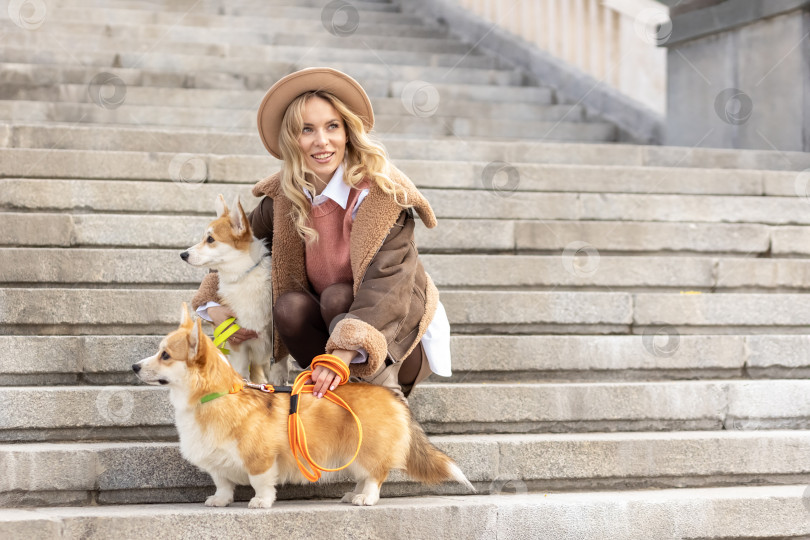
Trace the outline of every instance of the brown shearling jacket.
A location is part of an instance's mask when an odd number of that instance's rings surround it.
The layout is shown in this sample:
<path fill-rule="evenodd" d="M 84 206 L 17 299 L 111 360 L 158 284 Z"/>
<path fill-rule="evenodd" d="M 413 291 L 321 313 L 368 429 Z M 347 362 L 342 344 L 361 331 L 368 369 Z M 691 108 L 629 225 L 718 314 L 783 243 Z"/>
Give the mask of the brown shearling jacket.
<path fill-rule="evenodd" d="M 354 296 L 348 315 L 335 326 L 326 345 L 326 353 L 339 349 L 355 350 L 361 347 L 368 351 L 368 362 L 350 365 L 352 374 L 360 378 L 369 378 L 382 368 L 387 358 L 397 362 L 405 358 L 418 344 L 433 318 L 438 301 L 438 290 L 420 262 L 414 240 L 414 224 L 413 212 L 398 205 L 391 196 L 372 183 L 368 194 L 359 208 L 352 227 L 350 250 Z M 289 291 L 311 291 L 305 268 L 305 244 L 296 231 L 291 215 L 292 203 L 282 192 L 279 172 L 255 184 L 253 196 L 265 196 L 250 215 L 253 234 L 271 247 L 273 303 L 282 294 Z M 436 227 L 436 218 L 428 202 L 405 174 L 392 167 L 391 178 L 407 193 L 407 200 L 428 228 Z M 192 301 L 194 309 L 210 301 L 218 301 L 218 280 L 216 272 L 205 277 Z M 274 339 L 275 358 L 283 358 L 288 352 L 281 339 Z"/>

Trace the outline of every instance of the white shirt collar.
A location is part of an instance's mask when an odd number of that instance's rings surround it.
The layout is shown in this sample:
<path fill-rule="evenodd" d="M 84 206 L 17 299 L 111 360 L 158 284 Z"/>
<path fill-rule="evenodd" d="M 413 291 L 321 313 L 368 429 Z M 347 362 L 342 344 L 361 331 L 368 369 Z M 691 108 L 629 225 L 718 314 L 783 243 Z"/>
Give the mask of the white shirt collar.
<path fill-rule="evenodd" d="M 342 162 L 338 167 L 327 185 L 321 193 L 313 198 L 311 194 L 304 188 L 304 192 L 315 207 L 321 204 L 327 199 L 330 199 L 340 205 L 342 209 L 346 209 L 351 189 L 343 180 L 344 167 Z"/>

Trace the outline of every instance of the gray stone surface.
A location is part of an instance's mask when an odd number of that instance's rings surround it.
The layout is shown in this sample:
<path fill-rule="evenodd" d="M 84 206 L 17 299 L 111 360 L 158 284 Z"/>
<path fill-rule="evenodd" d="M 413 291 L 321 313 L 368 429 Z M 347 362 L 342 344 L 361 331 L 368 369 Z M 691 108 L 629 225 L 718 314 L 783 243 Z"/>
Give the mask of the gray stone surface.
<path fill-rule="evenodd" d="M 626 257 L 601 256 L 596 252 L 581 252 L 582 261 L 578 260 L 575 251 L 570 250 L 564 254 L 549 256 L 457 255 L 422 255 L 423 263 L 438 287 L 500 288 L 573 287 L 675 287 L 704 288 L 713 286 L 712 271 L 715 262 L 710 258 L 685 257 L 676 268 L 668 257 L 635 257 L 629 265 Z"/>
<path fill-rule="evenodd" d="M 180 260 L 181 249 L 91 249 L 73 248 L 68 250 L 48 248 L 0 248 L 0 280 L 6 283 L 58 283 L 75 285 L 82 284 L 157 284 L 164 286 L 187 285 L 191 287 L 197 286 L 208 270 L 201 268 L 196 268 Z"/>
<path fill-rule="evenodd" d="M 446 291 L 442 296 L 442 301 L 447 311 L 451 324 L 485 324 L 507 325 L 530 324 L 630 324 L 632 316 L 632 308 L 630 295 L 623 293 L 586 293 L 546 292 Z"/>
<path fill-rule="evenodd" d="M 563 112 L 555 108 L 544 108 L 530 113 L 539 120 L 530 126 L 513 117 L 519 114 L 501 115 L 495 106 L 492 111 L 483 110 L 479 112 L 495 119 L 468 117 L 470 106 L 464 111 L 443 110 L 428 118 L 418 118 L 410 115 L 403 109 L 401 99 L 394 103 L 397 109 L 393 114 L 387 114 L 384 108 L 375 114 L 375 128 L 381 132 L 395 132 L 404 136 L 428 135 L 433 137 L 454 136 L 495 137 L 502 138 L 518 136 L 528 139 L 534 138 L 541 132 L 545 141 L 586 141 L 603 142 L 615 139 L 615 129 L 613 125 L 596 121 L 582 122 L 575 118 L 562 121 Z M 95 104 L 73 103 L 62 103 L 50 104 L 24 101 L 0 102 L 0 119 L 7 121 L 80 123 L 84 122 L 132 125 L 161 123 L 167 126 L 202 128 L 211 128 L 231 123 L 237 129 L 248 132 L 254 128 L 255 120 L 251 111 L 233 111 L 224 109 L 201 111 L 197 108 L 153 107 L 138 106 L 111 110 L 101 110 Z M 478 109 L 489 108 L 476 104 L 469 104 Z"/>
<path fill-rule="evenodd" d="M 805 133 L 809 115 L 805 98 L 809 78 L 804 68 L 809 50 L 802 43 L 806 33 L 806 12 L 795 3 L 792 11 L 785 9 L 785 2 L 755 2 L 745 2 L 742 9 L 723 4 L 688 13 L 674 19 L 672 40 L 668 42 L 667 107 L 666 143 L 675 145 L 808 151 Z M 689 26 L 704 27 L 711 20 L 712 33 L 695 32 Z M 723 21 L 740 18 L 736 24 L 725 26 Z M 766 8 L 767 4 L 781 4 L 777 10 Z M 719 17 L 715 12 L 726 14 Z"/>
<path fill-rule="evenodd" d="M 807 388 L 802 381 L 782 381 L 779 392 L 773 392 L 773 388 L 769 386 L 769 381 L 751 381 L 737 384 L 729 385 L 729 407 L 726 421 L 727 429 L 770 429 L 788 425 L 795 426 L 795 422 L 788 417 L 787 410 L 800 411 L 810 411 L 810 396 L 806 393 Z"/>
<path fill-rule="evenodd" d="M 205 28 L 214 28 L 221 27 L 259 30 L 268 25 L 281 22 L 285 19 L 292 21 L 299 19 L 313 21 L 319 18 L 323 10 L 315 7 L 273 6 L 269 4 L 247 16 L 195 13 L 178 20 L 177 12 L 158 12 L 130 8 L 116 4 L 95 3 L 92 10 L 72 8 L 64 3 L 52 9 L 51 14 L 61 21 L 69 21 L 103 23 L 123 23 L 144 26 L 151 24 L 176 24 L 184 26 L 197 26 Z M 389 24 L 423 25 L 422 20 L 416 17 L 394 12 L 363 10 L 360 18 L 361 22 Z"/>
<path fill-rule="evenodd" d="M 810 398 L 800 397 L 808 389 L 808 381 L 681 381 L 624 383 L 620 382 L 536 384 L 490 383 L 434 383 L 421 386 L 409 399 L 415 417 L 432 433 L 482 433 L 591 431 L 693 429 L 719 429 L 727 421 L 742 418 L 764 426 L 794 428 L 810 424 Z M 100 387 L 66 386 L 48 388 L 0 387 L 0 403 L 9 414 L 0 419 L 3 439 L 7 441 L 108 439 L 125 434 L 149 440 L 160 440 L 173 432 L 173 414 L 166 389 L 146 386 L 110 386 Z M 765 396 L 776 393 L 783 396 L 765 408 L 760 405 Z M 493 407 L 481 407 L 481 403 L 493 403 Z"/>
<path fill-rule="evenodd" d="M 577 377 L 587 377 L 589 372 L 603 372 L 639 370 L 687 370 L 692 377 L 699 377 L 702 370 L 721 369 L 740 370 L 745 362 L 746 339 L 742 336 L 669 336 L 664 331 L 656 340 L 640 336 L 455 336 L 452 342 L 454 372 L 463 380 L 465 373 L 478 371 L 511 372 L 524 372 L 539 371 L 554 372 L 583 371 Z M 798 364 L 804 365 L 809 361 L 804 358 L 810 343 L 792 346 L 774 337 L 771 345 L 782 351 L 786 346 L 785 357 Z M 778 357 L 764 350 L 765 343 L 747 346 L 757 349 L 760 362 L 778 361 Z M 433 376 L 432 381 L 442 380 Z"/>
<path fill-rule="evenodd" d="M 61 215 L 13 213 L 5 212 L 0 215 L 0 245 L 34 245 L 57 246 L 69 246 L 73 241 L 73 218 L 68 215 Z"/>
<path fill-rule="evenodd" d="M 94 374 L 105 373 L 129 373 L 133 362 L 155 353 L 162 336 L 0 336 L 0 374 L 73 373 Z M 134 375 L 131 380 L 135 382 Z"/>
<path fill-rule="evenodd" d="M 404 138 L 395 134 L 378 133 L 399 166 L 403 160 L 468 161 L 471 154 L 483 162 L 499 160 L 515 164 L 523 163 L 589 165 L 596 166 L 590 171 L 583 171 L 583 190 L 591 182 L 599 180 L 599 171 L 610 171 L 612 166 L 642 167 L 637 174 L 643 175 L 647 167 L 666 167 L 649 174 L 648 186 L 653 193 L 663 178 L 671 177 L 679 190 L 703 191 L 700 185 L 710 185 L 727 175 L 722 169 L 746 169 L 800 172 L 810 167 L 810 154 L 799 152 L 621 145 L 563 143 L 531 141 L 461 140 L 454 138 L 431 140 Z M 253 131 L 247 133 L 186 128 L 169 131 L 146 126 L 137 129 L 125 126 L 73 125 L 43 125 L 18 123 L 13 126 L 0 125 L 0 151 L 5 151 L 2 147 L 147 151 L 159 149 L 163 152 L 207 154 L 257 154 L 266 157 L 254 174 L 253 180 L 278 169 L 277 161 L 270 157 Z M 492 99 L 523 102 L 531 100 L 531 95 L 516 94 L 545 90 L 537 87 L 505 87 L 436 85 L 439 93 L 486 90 L 491 97 L 479 96 L 481 100 Z M 190 100 L 197 100 L 209 93 L 225 96 L 219 99 L 232 101 L 245 90 L 227 91 L 185 88 Z M 683 168 L 711 168 L 710 176 L 696 185 L 689 175 L 683 176 Z M 750 176 L 742 175 L 739 184 L 755 190 L 751 194 L 761 193 L 760 186 L 750 186 Z M 246 93 L 254 100 L 260 99 L 265 89 L 259 89 Z M 154 87 L 153 92 L 180 91 L 176 89 Z M 34 162 L 42 160 L 34 154 L 21 158 Z M 447 100 L 468 99 L 459 94 L 451 94 Z M 86 84 L 71 85 L 85 93 Z M 72 86 L 56 80 L 57 88 Z M 796 177 L 788 175 L 788 190 Z M 725 185 L 734 185 L 732 172 Z M 72 169 L 61 168 L 62 174 L 72 174 Z M 11 161 L 17 154 L 3 155 Z M 401 90 L 392 90 L 392 95 L 401 95 Z M 154 99 L 159 102 L 162 98 L 158 93 Z"/>
<path fill-rule="evenodd" d="M 482 431 L 481 422 L 493 422 L 485 428 L 490 432 L 553 431 L 583 430 L 594 431 L 632 429 L 664 429 L 677 425 L 683 428 L 716 429 L 722 420 L 727 403 L 725 384 L 710 382 L 669 382 L 663 383 L 547 384 L 549 385 L 496 383 L 481 385 L 464 383 L 451 385 L 438 383 L 424 386 L 410 400 L 416 417 L 432 431 L 440 429 L 444 432 L 461 432 Z M 498 406 L 481 408 L 482 392 L 486 393 L 485 401 Z M 801 410 L 802 417 L 808 412 Z"/>
<path fill-rule="evenodd" d="M 201 25 L 193 25 L 194 17 L 190 17 L 184 25 L 186 18 L 168 14 L 162 16 L 164 20 L 160 21 L 134 25 L 127 24 L 127 13 L 122 13 L 108 24 L 103 21 L 84 20 L 82 18 L 58 22 L 58 34 L 78 34 L 93 33 L 130 39 L 154 40 L 169 34 L 173 41 L 254 44 L 266 42 L 266 33 L 279 31 L 316 36 L 331 36 L 318 17 L 303 19 L 246 17 L 241 19 L 242 24 L 224 23 L 218 26 L 204 25 L 205 32 L 201 32 Z M 447 31 L 435 25 L 430 26 L 423 24 L 414 25 L 405 20 L 403 24 L 365 20 L 361 16 L 356 30 L 360 35 L 425 37 L 430 38 L 447 38 Z M 9 26 L 7 34 L 11 36 L 26 31 L 12 24 L 11 20 L 4 20 L 4 25 Z M 108 11 L 106 15 L 113 13 Z"/>
<path fill-rule="evenodd" d="M 693 169 L 685 179 L 682 171 L 674 168 L 571 165 L 544 165 L 522 162 L 513 164 L 514 179 L 500 178 L 489 163 L 456 161 L 398 160 L 397 165 L 421 188 L 446 188 L 482 190 L 500 197 L 502 204 L 519 204 L 521 192 L 574 192 L 590 202 L 596 195 L 588 194 L 634 193 L 638 195 L 619 197 L 614 195 L 604 201 L 589 204 L 616 206 L 616 212 L 641 211 L 640 204 L 649 202 L 651 215 L 668 214 L 698 204 L 704 218 L 719 220 L 737 219 L 732 212 L 746 210 L 742 218 L 774 219 L 766 212 L 775 205 L 790 209 L 796 214 L 806 200 L 802 198 L 761 197 L 766 189 L 773 195 L 795 194 L 795 182 L 801 173 L 750 171 L 717 171 L 709 169 Z M 11 207 L 23 203 L 20 199 L 33 201 L 55 199 L 49 192 L 55 187 L 87 205 L 104 210 L 125 203 L 93 199 L 115 188 L 132 200 L 133 210 L 158 197 L 172 195 L 171 189 L 198 202 L 219 186 L 226 195 L 240 193 L 244 200 L 252 199 L 250 192 L 253 182 L 278 169 L 267 169 L 268 160 L 240 156 L 194 155 L 189 153 L 152 155 L 160 164 L 141 173 L 145 178 L 164 181 L 145 186 L 136 180 L 103 180 L 110 177 L 126 178 L 133 173 L 129 168 L 133 157 L 130 153 L 110 152 L 94 156 L 96 167 L 67 173 L 58 171 L 58 163 L 52 163 L 53 170 L 40 169 L 42 177 L 60 178 L 68 174 L 75 175 L 76 180 L 29 180 L 22 178 L 10 178 L 3 181 L 4 195 L 2 202 Z M 699 199 L 681 194 L 754 195 L 758 197 L 707 197 Z M 42 152 L 38 155 L 27 149 L 21 156 L 46 158 L 49 154 Z M 239 179 L 233 179 L 234 167 L 239 167 Z M 201 201 L 193 210 L 203 211 Z M 186 163 L 187 170 L 180 169 L 177 164 Z M 70 204 L 70 197 L 58 207 Z M 763 189 L 763 181 L 772 187 Z M 759 214 L 752 214 L 752 209 L 759 209 Z M 62 153 L 52 156 L 65 159 Z M 9 158 L 20 155 L 12 151 Z M 488 199 L 493 205 L 499 199 Z M 232 186 L 235 181 L 244 185 Z M 164 183 L 176 184 L 168 188 Z M 84 132 L 76 131 L 78 138 Z"/>
<path fill-rule="evenodd" d="M 774 255 L 779 256 L 787 256 L 798 255 L 805 256 L 810 254 L 810 228 L 806 227 L 796 226 L 794 227 L 781 227 L 772 231 L 772 237 L 771 250 Z"/>
<path fill-rule="evenodd" d="M 754 368 L 765 368 L 773 366 L 792 368 L 806 366 L 810 358 L 810 336 L 802 335 L 788 336 L 763 335 L 765 336 L 748 336 L 746 339 L 748 352 L 747 365 Z"/>
<path fill-rule="evenodd" d="M 738 476 L 769 483 L 778 482 L 788 475 L 796 480 L 809 474 L 807 461 L 810 445 L 807 433 L 786 431 L 728 431 L 724 432 L 649 433 L 603 433 L 589 434 L 434 436 L 430 440 L 456 461 L 469 480 L 485 490 L 520 489 L 530 484 L 536 489 L 582 486 L 583 482 L 603 486 L 667 486 L 724 484 Z M 48 503 L 51 492 L 75 492 L 96 490 L 102 493 L 128 490 L 139 491 L 143 501 L 165 502 L 166 490 L 191 490 L 199 488 L 210 493 L 214 488 L 210 476 L 183 460 L 177 443 L 135 442 L 131 443 L 66 443 L 5 445 L 0 448 L 0 462 L 7 474 L 0 482 L 0 491 L 7 492 L 6 502 L 15 498 Z M 287 499 L 295 493 L 304 493 L 309 497 L 331 496 L 333 489 L 320 483 L 303 487 L 287 486 L 281 488 L 280 499 Z M 395 471 L 385 485 L 389 493 L 402 495 L 420 488 L 406 485 L 409 479 L 401 472 Z M 331 482 L 348 482 L 350 477 L 342 473 L 329 477 Z M 457 486 L 447 484 L 439 489 L 452 489 Z M 691 482 L 683 477 L 701 478 Z M 192 496 L 188 502 L 201 502 Z"/>
<path fill-rule="evenodd" d="M 677 252 L 698 253 L 702 252 L 743 254 L 747 256 L 767 252 L 770 246 L 771 229 L 767 226 L 754 224 L 717 224 L 634 222 L 615 221 L 597 222 L 580 221 L 576 222 L 553 221 L 539 222 L 523 221 L 515 223 L 515 239 L 517 249 L 523 251 L 555 251 L 562 250 L 576 242 L 588 244 L 601 252 Z M 781 228 L 773 231 L 774 236 L 781 232 Z"/>
<path fill-rule="evenodd" d="M 0 510 L 0 529 L 5 535 L 20 531 L 42 531 L 42 538 L 108 538 L 112 536 L 188 539 L 232 534 L 236 525 L 243 534 L 263 535 L 269 528 L 286 537 L 293 537 L 303 529 L 330 532 L 337 528 L 348 537 L 445 538 L 525 538 L 530 530 L 533 538 L 585 537 L 604 538 L 620 535 L 628 539 L 699 537 L 721 539 L 730 534 L 740 538 L 798 536 L 810 533 L 810 519 L 803 503 L 804 485 L 585 493 L 515 494 L 496 492 L 480 497 L 432 497 L 384 499 L 374 508 L 354 507 L 331 501 L 280 501 L 270 510 L 249 510 L 243 502 L 226 509 L 206 508 L 200 504 L 178 505 L 136 505 L 125 507 L 59 508 L 32 510 Z M 449 523 L 453 527 L 436 527 L 436 523 Z"/>
<path fill-rule="evenodd" d="M 644 336 L 468 336 L 456 335 L 451 340 L 455 379 L 460 381 L 499 377 L 512 379 L 519 373 L 521 377 L 546 377 L 552 380 L 574 376 L 578 379 L 600 379 L 632 376 L 635 371 L 646 377 L 711 378 L 718 372 L 740 376 L 744 367 L 765 370 L 773 368 L 797 369 L 810 367 L 810 339 L 805 336 L 721 336 L 679 335 L 663 326 Z M 0 371 L 7 380 L 14 380 L 12 376 L 42 375 L 46 382 L 60 374 L 79 376 L 96 380 L 103 375 L 115 376 L 114 381 L 137 384 L 137 379 L 129 372 L 132 361 L 154 353 L 162 336 L 22 336 L 0 336 Z M 432 383 L 444 380 L 434 375 Z"/>
<path fill-rule="evenodd" d="M 189 302 L 195 290 L 127 289 L 42 289 L 0 288 L 0 307 L 6 315 L 3 324 L 9 327 L 13 325 L 113 326 L 145 326 L 178 324 L 181 302 Z M 622 293 L 598 293 L 481 291 L 469 292 L 447 291 L 441 296 L 452 324 L 530 324 L 534 323 L 583 324 L 630 324 L 632 317 L 630 295 Z"/>
<path fill-rule="evenodd" d="M 715 287 L 723 288 L 771 288 L 778 290 L 803 288 L 810 283 L 810 262 L 805 260 L 767 259 L 728 259 L 722 258 L 717 260 Z"/>
<path fill-rule="evenodd" d="M 592 77 L 572 68 L 549 54 L 531 45 L 502 28 L 485 21 L 454 2 L 443 0 L 410 0 L 402 4 L 404 12 L 417 14 L 435 21 L 442 21 L 451 30 L 479 48 L 505 58 L 555 90 L 561 99 L 569 103 L 581 104 L 617 125 L 625 133 L 624 138 L 645 143 L 660 143 L 663 137 L 663 120 L 660 115 L 598 82 Z"/>
<path fill-rule="evenodd" d="M 440 288 L 495 288 L 582 287 L 671 288 L 707 290 L 711 288 L 738 291 L 770 290 L 802 290 L 810 287 L 809 262 L 801 260 L 781 260 L 737 258 L 681 257 L 676 267 L 669 257 L 634 257 L 631 264 L 624 256 L 599 255 L 597 251 L 565 251 L 558 255 L 534 255 L 426 254 L 421 257 L 426 269 Z M 187 285 L 194 288 L 208 270 L 190 266 L 179 259 L 180 249 L 116 249 L 0 248 L 0 279 L 6 283 L 95 284 L 153 284 L 163 286 Z M 505 239 L 502 245 L 507 249 L 510 244 Z M 493 234 L 492 245 L 498 245 Z"/>
<path fill-rule="evenodd" d="M 574 376 L 578 379 L 600 379 L 631 376 L 636 372 L 648 378 L 654 377 L 698 379 L 716 377 L 715 373 L 740 376 L 743 369 L 776 370 L 781 376 L 800 377 L 803 369 L 810 368 L 810 339 L 806 336 L 776 335 L 751 336 L 735 335 L 680 335 L 671 328 L 660 326 L 643 336 L 454 336 L 451 341 L 455 379 L 461 381 L 500 377 L 513 378 L 518 372 L 523 377 L 546 377 L 552 380 Z M 137 384 L 136 378 L 129 372 L 132 361 L 153 354 L 163 336 L 5 336 L 0 338 L 0 371 L 7 380 L 15 380 L 11 377 L 42 375 L 46 382 L 62 373 L 86 377 L 115 376 L 114 381 Z M 443 380 L 435 375 L 430 381 L 439 382 Z"/>
<path fill-rule="evenodd" d="M 776 326 L 787 327 L 803 327 L 810 324 L 810 308 L 804 295 L 796 294 L 718 294 L 714 295 L 698 294 L 639 294 L 634 295 L 633 302 L 634 307 L 633 324 L 641 326 L 666 324 L 676 326 L 714 327 L 731 326 L 770 327 Z"/>
<path fill-rule="evenodd" d="M 62 325 L 66 327 L 77 325 L 119 326 L 124 325 L 163 325 L 179 323 L 182 302 L 190 302 L 193 290 L 137 289 L 133 290 L 111 289 L 42 289 L 7 288 L 0 290 L 0 309 L 4 314 L 3 326 L 19 325 Z"/>
<path fill-rule="evenodd" d="M 6 207 L 12 210 L 31 210 L 35 211 L 58 210 L 82 211 L 91 208 L 95 211 L 106 212 L 126 211 L 140 214 L 153 215 L 190 213 L 207 215 L 213 220 L 216 216 L 214 209 L 217 196 L 221 193 L 229 205 L 238 194 L 246 211 L 251 211 L 258 201 L 251 193 L 251 186 L 245 185 L 198 183 L 191 181 L 154 182 L 147 185 L 137 181 L 109 181 L 0 179 L 0 189 L 3 193 L 2 201 Z"/>

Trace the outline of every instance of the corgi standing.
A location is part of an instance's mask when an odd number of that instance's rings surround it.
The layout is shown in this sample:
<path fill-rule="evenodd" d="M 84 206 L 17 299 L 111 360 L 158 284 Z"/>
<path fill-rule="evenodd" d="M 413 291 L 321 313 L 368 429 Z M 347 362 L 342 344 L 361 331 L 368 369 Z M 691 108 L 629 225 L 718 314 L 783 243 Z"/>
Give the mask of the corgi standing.
<path fill-rule="evenodd" d="M 270 508 L 276 499 L 276 483 L 306 483 L 290 448 L 287 427 L 291 394 L 263 392 L 249 388 L 239 390 L 242 380 L 202 331 L 200 319 L 194 322 L 184 303 L 180 327 L 162 340 L 157 353 L 131 366 L 139 378 L 147 384 L 168 386 L 170 400 L 174 407 L 181 452 L 186 459 L 211 475 L 217 491 L 204 502 L 208 506 L 228 506 L 233 500 L 235 486 L 249 483 L 257 492 L 249 504 L 249 508 Z M 407 405 L 389 389 L 366 383 L 348 383 L 333 391 L 352 408 L 361 422 L 364 436 L 356 460 L 348 467 L 358 484 L 341 501 L 360 506 L 374 505 L 379 499 L 380 487 L 392 469 L 401 469 L 414 479 L 431 485 L 452 479 L 476 491 L 453 460 L 431 444 L 421 427 L 413 418 Z M 326 399 L 316 399 L 310 394 L 300 394 L 298 411 L 307 433 L 309 452 L 316 462 L 334 467 L 351 459 L 357 445 L 358 432 L 351 414 Z"/>
<path fill-rule="evenodd" d="M 271 271 L 269 253 L 264 243 L 253 236 L 249 222 L 237 196 L 230 210 L 226 205 L 223 196 L 218 195 L 215 205 L 217 218 L 209 224 L 200 242 L 181 253 L 181 258 L 193 266 L 209 268 L 218 272 L 220 300 L 236 315 L 236 323 L 241 327 L 253 330 L 258 334 L 258 338 L 245 341 L 239 345 L 229 344 L 230 350 L 229 360 L 240 375 L 252 382 L 278 384 L 286 382 L 288 375 L 287 361 L 273 362 L 272 329 L 272 302 Z"/>

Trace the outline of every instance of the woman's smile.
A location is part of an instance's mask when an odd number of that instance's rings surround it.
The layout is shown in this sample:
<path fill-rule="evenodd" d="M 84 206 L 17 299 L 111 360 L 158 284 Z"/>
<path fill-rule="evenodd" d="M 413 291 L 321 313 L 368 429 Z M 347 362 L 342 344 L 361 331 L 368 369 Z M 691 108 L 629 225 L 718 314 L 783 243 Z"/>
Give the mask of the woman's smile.
<path fill-rule="evenodd" d="M 319 163 L 328 163 L 333 155 L 334 155 L 334 152 L 324 152 L 326 153 L 321 153 L 313 155 L 312 157 Z"/>

